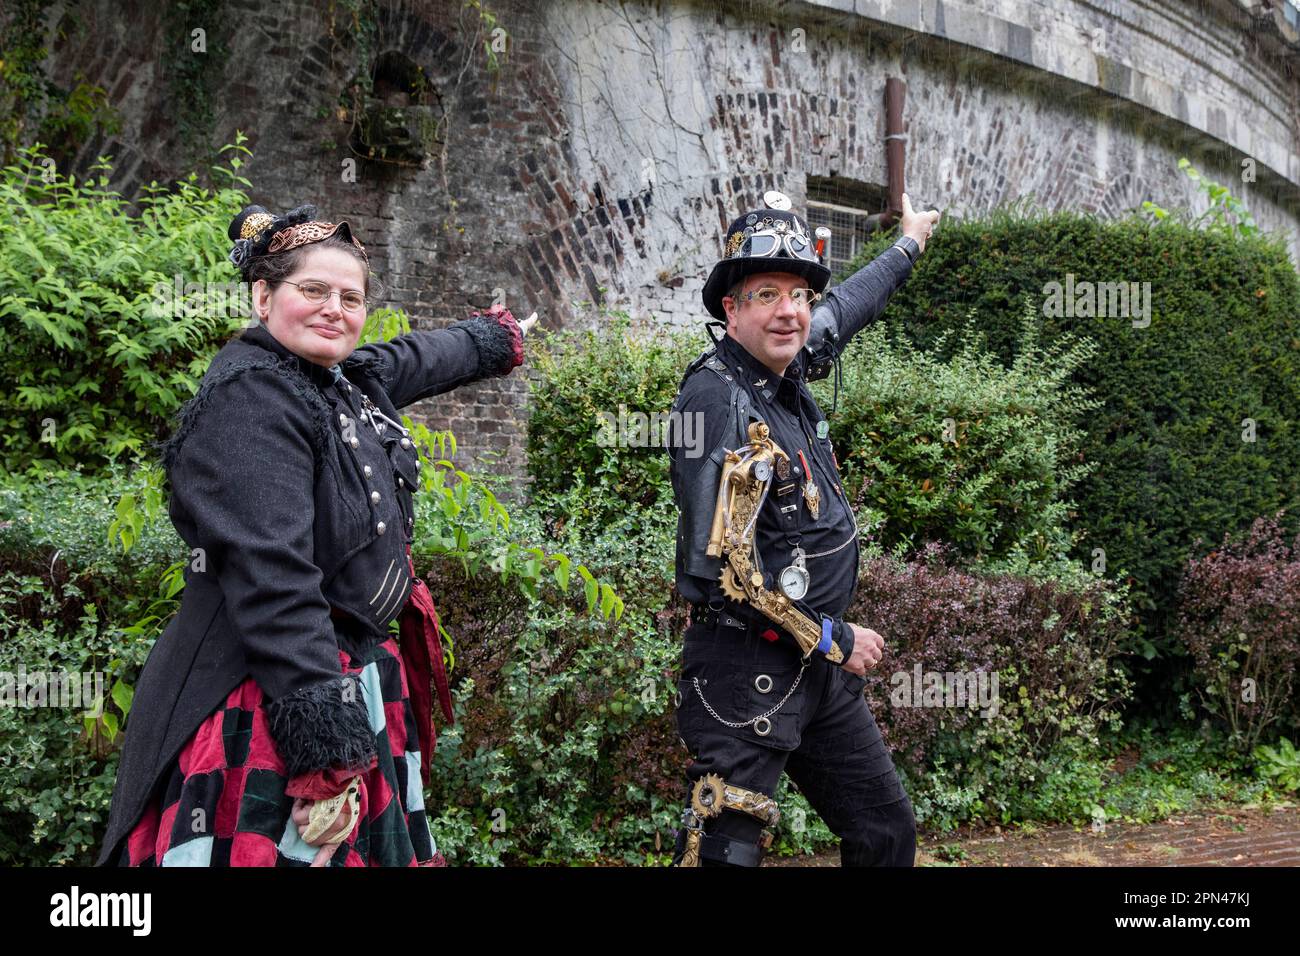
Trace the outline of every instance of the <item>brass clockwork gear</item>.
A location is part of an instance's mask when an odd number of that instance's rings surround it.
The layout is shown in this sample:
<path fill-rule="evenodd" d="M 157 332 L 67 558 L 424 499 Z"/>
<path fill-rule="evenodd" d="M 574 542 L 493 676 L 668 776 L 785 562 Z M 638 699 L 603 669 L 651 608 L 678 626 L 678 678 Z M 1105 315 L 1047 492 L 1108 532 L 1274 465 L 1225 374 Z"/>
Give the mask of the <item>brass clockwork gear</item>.
<path fill-rule="evenodd" d="M 733 567 L 728 564 L 723 566 L 721 573 L 721 588 L 724 595 L 729 598 L 736 601 L 747 601 L 747 595 Z"/>

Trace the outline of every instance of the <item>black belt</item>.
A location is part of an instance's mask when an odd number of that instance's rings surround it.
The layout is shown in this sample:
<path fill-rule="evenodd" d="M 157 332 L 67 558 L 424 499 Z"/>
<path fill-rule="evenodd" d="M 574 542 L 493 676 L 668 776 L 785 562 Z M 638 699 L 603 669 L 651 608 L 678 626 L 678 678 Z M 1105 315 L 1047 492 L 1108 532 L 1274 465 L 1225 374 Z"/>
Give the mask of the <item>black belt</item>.
<path fill-rule="evenodd" d="M 748 630 L 748 623 L 722 611 L 715 610 L 705 605 L 691 604 L 690 624 L 697 624 L 712 629 L 720 627 L 725 627 Z"/>

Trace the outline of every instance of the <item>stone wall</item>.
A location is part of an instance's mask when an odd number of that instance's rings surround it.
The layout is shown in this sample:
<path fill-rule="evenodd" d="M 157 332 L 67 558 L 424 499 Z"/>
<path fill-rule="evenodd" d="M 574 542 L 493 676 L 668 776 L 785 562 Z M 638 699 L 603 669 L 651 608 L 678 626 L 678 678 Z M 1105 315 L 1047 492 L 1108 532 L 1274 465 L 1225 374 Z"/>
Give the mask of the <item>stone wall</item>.
<path fill-rule="evenodd" d="M 889 75 L 906 81 L 907 181 L 913 200 L 965 217 L 1023 197 L 1052 209 L 1080 209 L 1113 218 L 1149 199 L 1162 205 L 1201 208 L 1202 199 L 1175 164 L 1183 154 L 1244 198 L 1262 227 L 1284 231 L 1300 260 L 1300 55 L 1237 0 L 819 0 L 811 2 L 631 3 L 567 0 L 492 2 L 500 35 L 459 2 L 379 2 L 369 41 L 339 3 L 226 1 L 213 28 L 230 50 L 203 74 L 218 96 L 209 144 L 229 142 L 238 128 L 250 136 L 254 198 L 275 209 L 310 201 L 355 224 L 393 303 L 433 328 L 501 298 L 521 316 L 536 307 L 548 329 L 599 321 L 600 308 L 620 309 L 677 327 L 700 322 L 699 292 L 719 249 L 723 226 L 769 188 L 781 189 L 803 206 L 808 175 L 884 184 L 883 89 Z M 118 157 L 115 185 L 127 191 L 183 172 L 187 147 L 170 96 L 167 64 L 190 53 L 188 24 L 159 20 L 152 5 L 97 0 L 75 6 L 81 23 L 53 48 L 51 72 L 66 85 L 78 72 L 107 89 L 125 124 L 116 138 L 88 143 L 75 162 L 83 169 L 99 152 Z M 424 70 L 436 95 L 410 104 L 414 114 L 445 117 L 426 165 L 397 165 L 358 156 L 348 145 L 353 116 L 339 104 L 369 52 L 399 51 Z M 527 387 L 519 374 L 429 400 L 409 411 L 434 427 L 453 427 L 471 463 L 498 454 L 512 473 L 521 469 Z M 1255 160 L 1256 182 L 1240 181 L 1241 160 Z M 494 70 L 482 47 L 508 44 Z"/>

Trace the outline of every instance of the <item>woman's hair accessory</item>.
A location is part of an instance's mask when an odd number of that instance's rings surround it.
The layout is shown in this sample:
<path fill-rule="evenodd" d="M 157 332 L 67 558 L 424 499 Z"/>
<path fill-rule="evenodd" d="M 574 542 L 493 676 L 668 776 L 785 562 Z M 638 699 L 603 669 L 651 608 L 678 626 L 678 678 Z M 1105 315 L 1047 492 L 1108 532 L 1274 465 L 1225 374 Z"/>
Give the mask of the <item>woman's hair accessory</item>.
<path fill-rule="evenodd" d="M 324 240 L 341 231 L 345 232 L 346 236 L 368 261 L 368 257 L 363 246 L 351 233 L 350 227 L 345 221 L 336 224 L 317 220 L 312 220 L 277 231 L 273 236 L 267 250 L 268 255 L 288 251 L 305 244 Z"/>
<path fill-rule="evenodd" d="M 273 224 L 275 218 L 266 212 L 258 212 L 247 216 L 240 227 L 239 236 L 243 239 L 254 239 L 264 230 Z"/>
<path fill-rule="evenodd" d="M 247 206 L 231 222 L 228 233 L 233 244 L 229 256 L 230 262 L 244 274 L 253 259 L 289 251 L 305 244 L 325 240 L 337 234 L 349 239 L 368 264 L 368 256 L 364 247 L 353 234 L 347 222 L 331 223 L 319 220 L 316 207 L 308 204 L 296 208 L 283 216 L 275 216 L 259 204 Z"/>

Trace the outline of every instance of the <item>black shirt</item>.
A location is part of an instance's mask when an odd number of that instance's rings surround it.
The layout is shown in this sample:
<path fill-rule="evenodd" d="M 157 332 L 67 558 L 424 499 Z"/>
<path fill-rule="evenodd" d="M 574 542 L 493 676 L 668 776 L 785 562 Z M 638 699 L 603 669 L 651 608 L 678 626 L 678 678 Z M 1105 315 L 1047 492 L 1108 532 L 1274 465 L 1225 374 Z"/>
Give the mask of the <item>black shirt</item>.
<path fill-rule="evenodd" d="M 852 651 L 853 635 L 841 618 L 855 594 L 859 563 L 856 525 L 835 458 L 824 415 L 808 388 L 806 376 L 813 365 L 813 351 L 825 358 L 825 344 L 833 341 L 832 353 L 837 356 L 856 332 L 880 315 L 893 292 L 910 274 L 912 263 L 902 252 L 892 247 L 826 295 L 826 302 L 814 309 L 809 342 L 781 376 L 774 373 L 728 335 L 719 340 L 716 352 L 732 382 L 701 366 L 686 377 L 674 408 L 682 417 L 670 439 L 671 475 L 677 506 L 682 515 L 679 531 L 676 584 L 680 595 L 693 604 L 716 606 L 721 597 L 718 575 L 702 576 L 701 571 L 722 568 L 718 560 L 708 563 L 701 557 L 707 545 L 707 518 L 711 518 L 716 503 L 719 444 L 733 450 L 741 444 L 731 406 L 731 385 L 736 384 L 747 393 L 753 412 L 769 426 L 771 439 L 791 457 L 791 474 L 786 480 L 774 475 L 756 526 L 756 552 L 769 589 L 775 589 L 780 571 L 792 563 L 794 546 L 802 548 L 811 581 L 801 603 L 807 611 L 834 619 L 833 637 L 847 658 Z M 735 617 L 768 625 L 793 644 L 792 638 L 750 606 L 726 599 L 724 609 Z M 819 509 L 815 518 L 804 495 L 806 461 L 819 492 Z"/>

